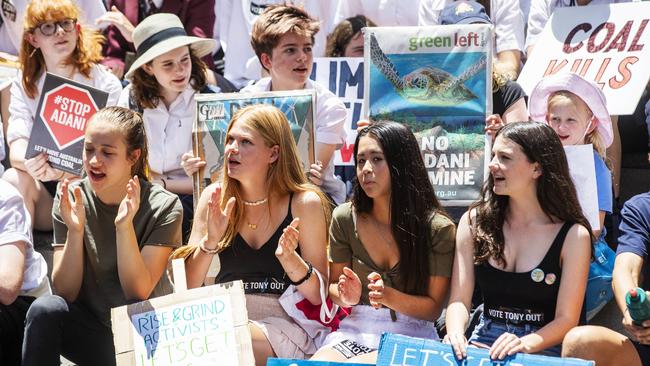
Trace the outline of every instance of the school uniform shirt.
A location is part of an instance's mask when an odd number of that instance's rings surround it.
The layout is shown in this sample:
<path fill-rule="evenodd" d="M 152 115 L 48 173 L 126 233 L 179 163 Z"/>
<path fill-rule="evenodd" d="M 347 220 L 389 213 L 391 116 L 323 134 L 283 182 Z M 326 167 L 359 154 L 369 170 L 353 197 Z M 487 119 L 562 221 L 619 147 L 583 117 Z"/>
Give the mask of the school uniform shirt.
<path fill-rule="evenodd" d="M 31 2 L 28 0 L 0 0 L 0 16 L 1 20 L 0 33 L 0 52 L 5 52 L 13 55 L 17 55 L 21 45 L 24 23 L 27 5 Z M 79 21 L 83 24 L 95 27 L 95 20 L 105 14 L 106 10 L 102 0 L 76 0 L 75 3 L 80 8 L 82 17 Z"/>
<path fill-rule="evenodd" d="M 538 39 L 551 15 L 556 8 L 575 6 L 578 6 L 575 0 L 531 0 L 530 5 L 530 11 L 528 17 L 528 21 L 526 41 L 526 48 L 534 46 Z M 629 2 L 638 0 L 591 0 L 590 3 L 583 6 L 599 5 L 619 3 Z"/>
<path fill-rule="evenodd" d="M 490 5 L 490 18 L 494 25 L 494 30 L 496 42 L 496 52 L 515 50 L 524 51 L 524 20 L 518 0 L 491 0 Z M 418 15 L 418 25 L 422 26 L 427 25 L 436 25 L 440 24 L 440 14 L 446 5 L 453 3 L 454 0 L 421 0 Z"/>
<path fill-rule="evenodd" d="M 650 261 L 648 261 L 648 255 L 650 248 L 650 192 L 646 192 L 637 195 L 629 199 L 625 204 L 620 214 L 621 220 L 619 227 L 619 232 L 618 244 L 616 252 L 617 256 L 623 253 L 632 253 L 637 255 L 643 259 L 643 266 L 641 273 L 644 279 L 640 286 L 645 289 L 650 289 Z"/>
<path fill-rule="evenodd" d="M 134 302 L 124 296 L 118 273 L 115 219 L 120 205 L 107 205 L 96 196 L 87 177 L 71 183 L 69 187 L 70 195 L 76 186 L 80 187 L 85 209 L 86 219 L 83 236 L 84 257 L 83 274 L 79 295 L 76 301 L 86 305 L 101 322 L 110 327 L 110 312 L 111 308 Z M 182 206 L 176 194 L 168 192 L 161 187 L 140 179 L 141 190 L 140 195 L 140 206 L 133 219 L 133 227 L 139 251 L 147 245 L 176 248 L 181 245 Z M 60 190 L 54 200 L 53 210 L 54 246 L 66 243 L 68 229 L 63 220 L 59 207 Z M 153 292 L 152 297 L 165 294 L 171 287 L 164 273 Z"/>
<path fill-rule="evenodd" d="M 333 28 L 331 21 L 335 8 L 336 1 L 310 0 L 216 0 L 215 5 L 215 12 L 217 16 L 214 30 L 215 38 L 219 40 L 225 53 L 224 59 L 225 65 L 224 76 L 239 88 L 246 86 L 250 81 L 259 79 L 262 74 L 262 67 L 250 43 L 252 28 L 259 15 L 270 5 L 288 3 L 302 8 L 311 16 L 321 22 L 321 29 L 315 36 L 313 51 L 314 57 L 325 56 L 326 36 Z"/>
<path fill-rule="evenodd" d="M 145 108 L 142 113 L 147 136 L 149 153 L 148 157 L 150 170 L 155 173 L 170 176 L 182 177 L 186 175 L 181 165 L 181 158 L 183 154 L 192 151 L 192 131 L 195 114 L 194 96 L 196 92 L 189 84 L 186 89 L 174 100 L 168 109 L 161 100 L 155 109 Z M 130 84 L 123 90 L 117 105 L 129 108 L 129 96 L 132 89 Z"/>
<path fill-rule="evenodd" d="M 347 110 L 341 100 L 323 86 L 311 80 L 307 80 L 304 89 L 314 89 L 316 92 L 316 119 L 314 123 L 315 137 L 315 142 L 320 143 L 336 145 L 342 145 L 346 140 L 346 133 L 344 127 L 347 114 Z M 321 188 L 324 192 L 330 195 L 337 205 L 345 201 L 346 191 L 345 184 L 334 175 L 333 155 L 326 168 L 322 173 L 323 181 Z M 271 91 L 271 77 L 261 79 L 256 83 L 243 89 L 242 92 L 250 92 Z"/>
<path fill-rule="evenodd" d="M 9 105 L 9 110 L 10 114 L 7 132 L 7 142 L 10 146 L 13 141 L 22 138 L 29 139 L 33 125 L 37 110 L 38 103 L 45 78 L 45 74 L 41 75 L 36 84 L 38 93 L 33 99 L 27 96 L 22 86 L 22 75 L 20 72 L 17 79 L 13 81 L 10 92 L 11 98 Z M 92 65 L 89 79 L 77 71 L 71 80 L 105 91 L 109 94 L 107 103 L 107 107 L 116 105 L 120 94 L 122 90 L 122 86 L 119 80 L 103 66 L 99 65 Z"/>
<path fill-rule="evenodd" d="M 42 255 L 34 250 L 32 238 L 32 228 L 30 216 L 25 206 L 23 198 L 13 185 L 4 180 L 0 179 L 0 246 L 20 242 L 24 243 L 25 247 L 25 258 L 23 282 L 21 286 L 21 295 L 25 295 L 47 283 L 47 264 Z"/>
<path fill-rule="evenodd" d="M 339 1 L 334 21 L 335 25 L 348 18 L 358 15 L 363 15 L 374 22 L 379 26 L 416 26 L 418 23 L 418 4 L 421 0 L 346 0 Z"/>

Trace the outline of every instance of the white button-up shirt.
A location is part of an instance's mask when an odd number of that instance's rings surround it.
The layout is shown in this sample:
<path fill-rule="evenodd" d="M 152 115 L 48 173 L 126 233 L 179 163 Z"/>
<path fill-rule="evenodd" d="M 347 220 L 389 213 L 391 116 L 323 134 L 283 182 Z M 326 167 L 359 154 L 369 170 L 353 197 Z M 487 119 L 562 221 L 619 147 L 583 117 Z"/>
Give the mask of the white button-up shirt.
<path fill-rule="evenodd" d="M 189 85 L 172 103 L 168 109 L 162 101 L 153 109 L 143 109 L 143 115 L 145 130 L 147 135 L 149 156 L 148 154 L 149 167 L 153 173 L 169 176 L 186 176 L 181 166 L 181 158 L 184 153 L 192 151 L 192 132 L 195 116 L 195 109 L 194 98 L 196 91 Z M 130 85 L 123 90 L 119 100 L 118 105 L 129 108 L 129 95 L 131 91 Z"/>

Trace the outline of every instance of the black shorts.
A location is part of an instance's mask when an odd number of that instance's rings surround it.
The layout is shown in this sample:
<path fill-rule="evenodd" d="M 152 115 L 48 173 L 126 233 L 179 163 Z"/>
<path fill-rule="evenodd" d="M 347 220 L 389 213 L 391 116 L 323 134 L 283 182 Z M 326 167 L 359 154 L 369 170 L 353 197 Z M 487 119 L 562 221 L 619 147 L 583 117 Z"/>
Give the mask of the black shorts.
<path fill-rule="evenodd" d="M 635 341 L 631 341 L 634 346 L 640 359 L 643 366 L 650 366 L 650 345 L 647 345 L 641 344 Z"/>

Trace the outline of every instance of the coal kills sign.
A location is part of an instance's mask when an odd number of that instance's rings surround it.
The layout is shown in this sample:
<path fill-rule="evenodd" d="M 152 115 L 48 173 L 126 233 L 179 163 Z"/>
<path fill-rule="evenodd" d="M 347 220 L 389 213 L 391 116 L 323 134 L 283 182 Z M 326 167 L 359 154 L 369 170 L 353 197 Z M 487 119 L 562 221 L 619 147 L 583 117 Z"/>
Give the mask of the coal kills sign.
<path fill-rule="evenodd" d="M 632 2 L 628 3 L 560 8 L 556 9 L 543 31 L 518 80 L 528 96 L 534 87 L 544 76 L 564 72 L 574 72 L 589 80 L 593 81 L 601 87 L 607 99 L 608 111 L 613 115 L 625 115 L 633 113 L 650 76 L 650 70 L 647 66 L 650 59 L 650 2 Z"/>
<path fill-rule="evenodd" d="M 26 158 L 30 158 L 45 152 L 52 167 L 81 176 L 82 166 L 83 140 L 88 121 L 93 114 L 106 105 L 108 97 L 108 93 L 71 80 L 47 73 L 37 109 L 37 113 L 26 154 Z"/>

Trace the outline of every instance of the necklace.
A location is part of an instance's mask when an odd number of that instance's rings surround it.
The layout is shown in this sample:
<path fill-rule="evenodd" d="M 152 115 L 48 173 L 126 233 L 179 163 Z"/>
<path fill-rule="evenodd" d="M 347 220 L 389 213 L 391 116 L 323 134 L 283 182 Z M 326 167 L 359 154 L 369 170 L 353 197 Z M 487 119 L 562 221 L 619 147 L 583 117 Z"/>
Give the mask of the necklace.
<path fill-rule="evenodd" d="M 248 227 L 253 230 L 256 230 L 262 219 L 264 215 L 264 211 L 262 209 L 262 212 L 258 217 L 255 223 L 253 223 L 247 220 L 247 227 Z M 262 203 L 257 203 L 254 205 L 249 205 L 252 206 L 257 206 L 263 204 L 268 199 L 264 199 Z M 261 201 L 257 201 L 255 202 L 259 202 Z"/>
<path fill-rule="evenodd" d="M 261 205 L 267 203 L 268 199 L 268 197 L 255 201 L 248 201 L 242 200 L 245 206 L 256 206 Z"/>

